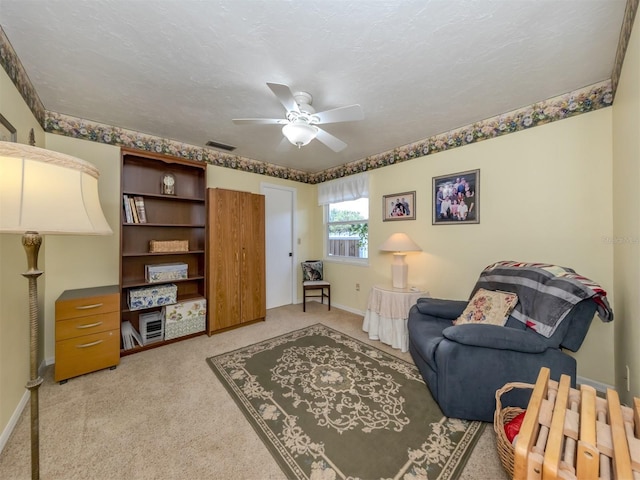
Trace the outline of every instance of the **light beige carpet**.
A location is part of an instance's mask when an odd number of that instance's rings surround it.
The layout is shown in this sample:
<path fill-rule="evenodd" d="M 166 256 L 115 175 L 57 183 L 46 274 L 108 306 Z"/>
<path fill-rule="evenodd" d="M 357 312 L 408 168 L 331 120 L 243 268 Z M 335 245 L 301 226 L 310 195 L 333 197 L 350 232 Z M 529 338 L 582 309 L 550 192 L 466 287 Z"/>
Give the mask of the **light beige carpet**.
<path fill-rule="evenodd" d="M 300 304 L 268 310 L 266 321 L 209 337 L 203 336 L 123 358 L 118 369 L 97 372 L 73 379 L 63 386 L 53 383 L 53 366 L 48 371 L 40 391 L 41 476 L 45 480 L 100 479 L 285 479 L 284 475 L 271 455 L 207 364 L 206 358 L 320 322 L 411 362 L 411 356 L 369 339 L 362 329 L 362 317 L 335 308 L 328 312 L 325 306 L 310 301 L 304 314 Z M 30 479 L 29 410 L 27 406 L 0 458 L 0 479 Z M 498 458 L 492 426 L 488 425 L 469 459 L 461 479 L 507 479 Z"/>

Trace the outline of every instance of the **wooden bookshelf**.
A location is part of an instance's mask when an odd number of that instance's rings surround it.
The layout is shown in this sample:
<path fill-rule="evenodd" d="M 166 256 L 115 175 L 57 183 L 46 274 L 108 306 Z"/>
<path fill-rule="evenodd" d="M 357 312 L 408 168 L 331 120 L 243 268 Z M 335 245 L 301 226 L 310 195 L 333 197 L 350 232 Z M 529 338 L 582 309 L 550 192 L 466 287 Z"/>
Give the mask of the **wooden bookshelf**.
<path fill-rule="evenodd" d="M 206 163 L 131 149 L 122 148 L 121 193 L 120 285 L 121 299 L 121 322 L 129 321 L 139 333 L 139 314 L 162 309 L 159 307 L 130 311 L 128 302 L 130 289 L 163 284 L 145 281 L 145 265 L 172 263 L 184 263 L 188 265 L 188 279 L 167 281 L 177 285 L 177 302 L 198 298 L 206 298 L 206 243 L 207 233 L 206 220 L 207 216 L 206 197 Z M 137 223 L 127 218 L 124 201 L 125 197 L 142 197 L 147 223 Z M 150 240 L 168 241 L 175 240 L 188 240 L 188 252 L 150 252 Z M 156 342 L 126 350 L 121 348 L 121 355 L 127 355 L 207 333 L 205 331 L 166 341 Z M 162 177 L 167 174 L 175 177 L 175 195 L 163 194 Z"/>

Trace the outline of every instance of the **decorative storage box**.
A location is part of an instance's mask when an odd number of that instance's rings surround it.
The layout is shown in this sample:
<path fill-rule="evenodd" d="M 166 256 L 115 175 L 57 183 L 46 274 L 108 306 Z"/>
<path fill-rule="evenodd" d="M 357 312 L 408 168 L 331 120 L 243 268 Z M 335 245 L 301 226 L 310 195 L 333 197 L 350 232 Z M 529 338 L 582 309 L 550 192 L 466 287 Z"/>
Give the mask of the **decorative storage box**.
<path fill-rule="evenodd" d="M 165 340 L 167 340 L 199 332 L 204 331 L 206 327 L 206 299 L 202 298 L 195 299 L 170 305 L 163 307 L 163 314 L 165 321 Z"/>
<path fill-rule="evenodd" d="M 174 240 L 166 241 L 150 240 L 149 245 L 149 249 L 150 253 L 175 252 L 189 252 L 189 240 Z"/>
<path fill-rule="evenodd" d="M 177 286 L 174 284 L 164 284 L 159 286 L 137 288 L 129 290 L 129 296 L 128 301 L 130 310 L 138 310 L 142 309 L 162 306 L 176 303 L 177 299 Z"/>
<path fill-rule="evenodd" d="M 145 277 L 147 282 L 152 283 L 163 282 L 186 279 L 188 278 L 188 265 L 185 263 L 167 263 L 163 264 L 145 265 Z"/>

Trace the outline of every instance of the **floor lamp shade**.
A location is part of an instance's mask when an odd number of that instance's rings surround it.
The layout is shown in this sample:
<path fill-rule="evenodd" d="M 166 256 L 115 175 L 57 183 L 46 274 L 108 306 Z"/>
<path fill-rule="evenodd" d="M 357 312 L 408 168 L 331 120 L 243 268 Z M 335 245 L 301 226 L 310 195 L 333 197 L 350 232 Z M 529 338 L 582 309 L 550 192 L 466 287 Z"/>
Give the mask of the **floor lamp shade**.
<path fill-rule="evenodd" d="M 22 243 L 26 253 L 28 270 L 21 275 L 28 279 L 30 338 L 30 378 L 26 385 L 30 393 L 31 427 L 31 464 L 32 480 L 40 479 L 39 444 L 39 401 L 38 390 L 43 381 L 38 372 L 39 315 L 37 297 L 37 279 L 43 272 L 38 269 L 37 262 L 43 234 L 103 235 L 112 233 L 102 211 L 98 194 L 98 170 L 89 163 L 71 156 L 31 146 L 9 142 L 0 142 L 0 233 L 22 233 Z"/>
<path fill-rule="evenodd" d="M 68 155 L 22 144 L 0 141 L 0 232 L 21 233 L 32 231 L 42 234 L 69 234 L 92 235 L 111 234 L 112 232 L 103 214 L 98 195 L 98 170 L 88 162 Z"/>
<path fill-rule="evenodd" d="M 393 288 L 407 288 L 408 276 L 408 266 L 405 261 L 406 252 L 417 251 L 422 251 L 421 247 L 416 244 L 406 233 L 393 233 L 380 247 L 380 251 L 389 251 L 394 252 L 394 260 L 392 264 L 392 284 Z"/>

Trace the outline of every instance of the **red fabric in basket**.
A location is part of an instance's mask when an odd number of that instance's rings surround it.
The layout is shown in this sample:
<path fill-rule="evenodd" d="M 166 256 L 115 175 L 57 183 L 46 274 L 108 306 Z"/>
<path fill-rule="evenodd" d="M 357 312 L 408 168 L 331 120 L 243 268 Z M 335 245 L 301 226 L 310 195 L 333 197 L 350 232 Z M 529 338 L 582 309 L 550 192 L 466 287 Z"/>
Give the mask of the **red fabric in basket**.
<path fill-rule="evenodd" d="M 522 412 L 515 417 L 503 427 L 508 440 L 512 443 L 514 438 L 519 432 L 526 412 Z"/>

